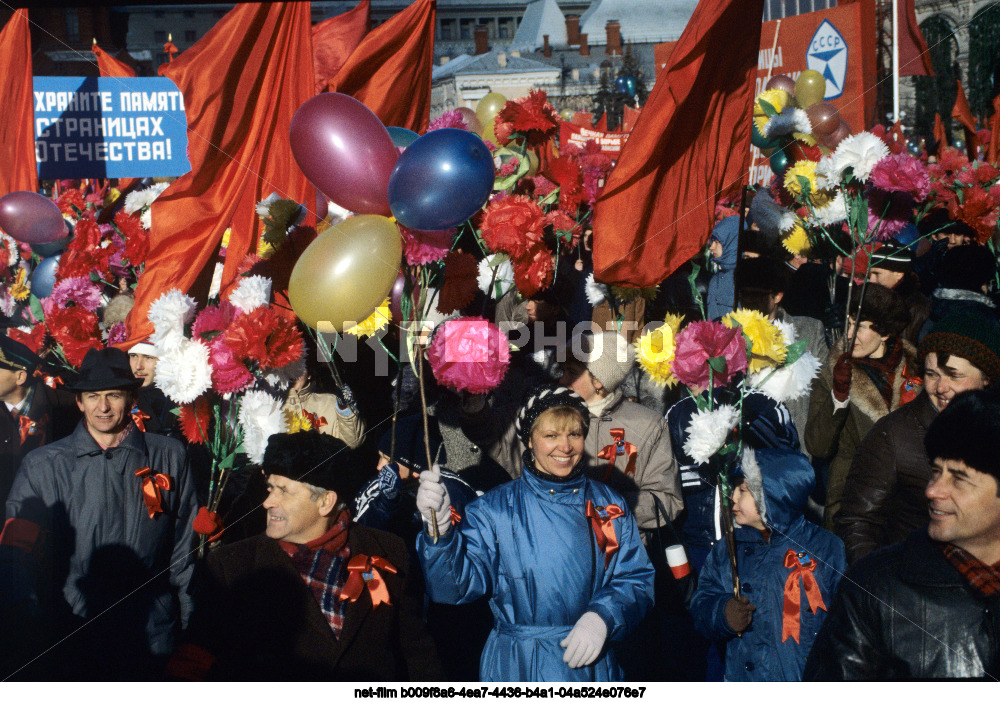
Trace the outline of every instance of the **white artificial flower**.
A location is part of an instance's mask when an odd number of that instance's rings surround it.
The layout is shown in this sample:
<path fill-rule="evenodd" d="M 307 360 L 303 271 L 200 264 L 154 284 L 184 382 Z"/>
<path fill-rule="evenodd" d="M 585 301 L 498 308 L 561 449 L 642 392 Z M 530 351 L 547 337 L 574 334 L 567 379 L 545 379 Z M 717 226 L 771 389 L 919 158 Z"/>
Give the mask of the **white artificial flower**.
<path fill-rule="evenodd" d="M 816 208 L 815 213 L 816 220 L 823 225 L 831 225 L 839 223 L 847 219 L 846 200 L 842 192 L 838 190 L 833 200 L 829 202 L 826 206 L 820 208 Z"/>
<path fill-rule="evenodd" d="M 248 313 L 269 303 L 271 294 L 271 279 L 261 276 L 255 275 L 242 278 L 239 284 L 229 297 L 230 302 L 243 313 Z"/>
<path fill-rule="evenodd" d="M 127 214 L 131 214 L 149 207 L 169 185 L 169 183 L 158 183 L 142 190 L 138 190 L 128 194 L 125 199 L 123 209 Z"/>
<path fill-rule="evenodd" d="M 176 349 L 161 354 L 157 362 L 154 374 L 154 384 L 171 399 L 179 404 L 190 403 L 211 387 L 212 382 L 208 348 L 200 340 L 183 339 Z"/>
<path fill-rule="evenodd" d="M 699 464 L 705 463 L 724 446 L 730 433 L 739 421 L 739 411 L 731 405 L 723 405 L 713 410 L 698 410 L 692 417 L 687 429 L 687 438 L 684 444 L 684 451 Z"/>
<path fill-rule="evenodd" d="M 184 327 L 193 318 L 196 306 L 195 300 L 177 289 L 173 289 L 164 293 L 151 304 L 148 313 L 148 318 L 154 327 L 154 331 L 150 338 L 150 343 L 157 347 L 159 353 L 170 353 L 177 350 L 185 339 L 184 332 Z"/>
<path fill-rule="evenodd" d="M 508 257 L 504 254 L 494 254 L 481 260 L 478 265 L 478 274 L 477 281 L 479 289 L 491 299 L 498 300 L 506 294 L 514 285 L 514 276 L 513 269 Z"/>
<path fill-rule="evenodd" d="M 242 396 L 239 412 L 239 421 L 243 434 L 243 447 L 250 461 L 255 464 L 262 464 L 269 437 L 274 434 L 285 432 L 288 428 L 282 408 L 283 403 L 266 392 L 258 390 L 249 390 Z"/>
<path fill-rule="evenodd" d="M 0 290 L 0 311 L 5 317 L 9 318 L 13 317 L 17 306 L 17 302 L 9 292 L 7 288 L 5 287 Z"/>
<path fill-rule="evenodd" d="M 302 375 L 306 369 L 304 356 L 278 369 L 273 370 L 265 375 L 264 381 L 272 386 L 284 391 Z"/>
<path fill-rule="evenodd" d="M 861 132 L 847 137 L 840 142 L 832 157 L 836 169 L 842 174 L 847 168 L 852 168 L 854 177 L 866 183 L 875 165 L 889 155 L 888 148 L 884 142 L 876 136 L 868 132 Z"/>
<path fill-rule="evenodd" d="M 263 218 L 268 216 L 270 205 L 275 202 L 281 199 L 277 192 L 273 192 L 256 205 L 256 212 L 259 217 Z"/>
<path fill-rule="evenodd" d="M 783 208 L 778 221 L 778 229 L 780 233 L 785 234 L 791 231 L 800 221 L 795 211 Z"/>
<path fill-rule="evenodd" d="M 140 223 L 145 229 L 150 230 L 152 225 L 152 213 L 151 209 L 147 209 L 140 217 Z"/>
<path fill-rule="evenodd" d="M 809 134 L 813 130 L 806 112 L 800 108 L 788 106 L 781 113 L 771 118 L 764 126 L 764 135 L 769 138 L 788 135 L 797 132 Z"/>
<path fill-rule="evenodd" d="M 812 353 L 805 351 L 801 357 L 792 363 L 775 370 L 767 369 L 751 374 L 749 379 L 753 388 L 762 392 L 778 402 L 785 402 L 797 399 L 808 394 L 811 389 L 812 382 L 816 377 L 822 364 Z"/>
<path fill-rule="evenodd" d="M 5 233 L 0 230 L 0 239 L 2 239 L 3 244 L 7 251 L 9 260 L 8 265 L 9 267 L 13 268 L 18 264 L 21 259 L 19 245 L 17 241 Z"/>
<path fill-rule="evenodd" d="M 586 279 L 585 292 L 588 302 L 591 306 L 596 307 L 602 303 L 607 299 L 608 291 L 607 286 L 596 281 L 593 273 L 590 273 Z"/>
<path fill-rule="evenodd" d="M 833 189 L 840 185 L 841 172 L 831 156 L 823 156 L 817 164 L 815 175 L 817 189 Z"/>

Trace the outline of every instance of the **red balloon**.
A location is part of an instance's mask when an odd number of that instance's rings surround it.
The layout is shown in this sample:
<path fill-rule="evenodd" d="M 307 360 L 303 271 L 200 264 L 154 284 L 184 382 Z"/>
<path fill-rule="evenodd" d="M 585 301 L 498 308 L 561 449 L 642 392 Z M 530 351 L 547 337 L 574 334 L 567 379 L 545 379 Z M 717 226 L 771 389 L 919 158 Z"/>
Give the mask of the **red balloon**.
<path fill-rule="evenodd" d="M 28 191 L 14 191 L 0 198 L 0 228 L 10 236 L 18 241 L 30 244 L 45 244 L 65 237 L 69 234 L 66 223 L 57 205 L 51 200 L 37 193 Z"/>
<path fill-rule="evenodd" d="M 771 77 L 765 85 L 765 89 L 782 89 L 793 95 L 795 84 L 794 80 L 788 76 L 783 74 L 779 74 Z"/>
<path fill-rule="evenodd" d="M 387 194 L 388 180 L 399 154 L 388 132 L 373 112 L 355 98 L 339 93 L 323 93 L 312 98 L 300 106 L 293 117 L 290 130 L 290 141 L 293 154 L 300 168 L 310 181 L 333 202 L 355 213 L 391 216 Z"/>
<path fill-rule="evenodd" d="M 830 135 L 836 130 L 841 122 L 839 110 L 833 105 L 827 102 L 820 102 L 812 105 L 805 110 L 812 126 L 812 134 L 818 138 Z"/>
<path fill-rule="evenodd" d="M 478 134 L 480 134 L 482 130 L 482 126 L 474 110 L 467 107 L 460 107 L 455 110 L 462 115 L 468 125 L 468 131 Z"/>
<path fill-rule="evenodd" d="M 828 136 L 821 139 L 821 143 L 830 149 L 835 149 L 841 141 L 851 134 L 851 130 L 845 121 L 841 120 L 834 132 Z"/>

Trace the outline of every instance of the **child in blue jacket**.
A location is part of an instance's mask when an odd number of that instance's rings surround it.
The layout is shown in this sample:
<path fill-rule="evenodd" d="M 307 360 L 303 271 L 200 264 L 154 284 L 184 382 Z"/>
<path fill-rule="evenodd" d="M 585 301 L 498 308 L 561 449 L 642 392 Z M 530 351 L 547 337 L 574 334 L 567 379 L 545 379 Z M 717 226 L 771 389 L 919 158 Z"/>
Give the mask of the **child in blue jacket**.
<path fill-rule="evenodd" d="M 726 642 L 726 681 L 801 681 L 806 659 L 846 565 L 844 542 L 832 533 L 807 521 L 803 513 L 815 480 L 813 468 L 803 454 L 779 449 L 763 449 L 756 451 L 745 450 L 742 463 L 742 477 L 733 494 L 737 570 L 741 586 L 741 597 L 734 598 L 729 554 L 724 540 L 715 544 L 699 575 L 699 584 L 690 606 L 696 628 L 710 639 Z"/>

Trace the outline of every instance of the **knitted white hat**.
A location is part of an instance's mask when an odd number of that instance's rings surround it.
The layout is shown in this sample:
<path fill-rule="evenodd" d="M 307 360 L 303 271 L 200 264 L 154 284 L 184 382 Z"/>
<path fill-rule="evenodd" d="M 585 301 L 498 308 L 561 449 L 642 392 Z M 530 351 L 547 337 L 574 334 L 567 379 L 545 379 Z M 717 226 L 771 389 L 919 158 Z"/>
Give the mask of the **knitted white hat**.
<path fill-rule="evenodd" d="M 604 387 L 609 393 L 615 391 L 624 381 L 635 362 L 635 349 L 627 342 L 623 336 L 613 331 L 607 331 L 596 334 L 583 336 L 582 341 L 585 357 L 580 359 L 585 362 L 588 370 Z"/>

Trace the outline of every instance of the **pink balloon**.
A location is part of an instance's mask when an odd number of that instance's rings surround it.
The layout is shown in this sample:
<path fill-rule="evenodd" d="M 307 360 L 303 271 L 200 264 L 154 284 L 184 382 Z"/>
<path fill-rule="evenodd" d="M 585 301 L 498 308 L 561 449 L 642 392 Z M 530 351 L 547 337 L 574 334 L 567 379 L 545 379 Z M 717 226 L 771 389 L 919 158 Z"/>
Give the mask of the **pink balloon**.
<path fill-rule="evenodd" d="M 825 137 L 821 138 L 821 143 L 830 149 L 835 149 L 841 141 L 851 134 L 851 130 L 845 121 L 841 120 L 839 124 L 832 134 Z"/>
<path fill-rule="evenodd" d="M 298 108 L 291 123 L 290 140 L 293 155 L 302 171 L 318 189 L 339 205 L 355 213 L 391 216 L 387 193 L 389 177 L 399 155 L 388 132 L 373 112 L 355 98 L 339 93 L 324 93 L 311 98 Z"/>
<path fill-rule="evenodd" d="M 794 94 L 795 81 L 787 75 L 780 74 L 771 77 L 765 86 L 765 89 L 774 89 L 776 88 L 785 90 L 790 94 Z"/>
<path fill-rule="evenodd" d="M 468 125 L 468 131 L 478 134 L 482 132 L 482 126 L 474 110 L 467 107 L 460 107 L 455 110 L 462 115 Z"/>
<path fill-rule="evenodd" d="M 58 206 L 51 200 L 37 193 L 26 191 L 14 191 L 0 198 L 0 228 L 10 236 L 18 241 L 30 244 L 42 244 L 52 242 L 67 236 L 68 230 Z"/>
<path fill-rule="evenodd" d="M 819 138 L 833 134 L 841 122 L 840 114 L 836 107 L 830 103 L 826 102 L 820 102 L 812 105 L 805 110 L 812 126 L 812 131 L 813 135 Z"/>

